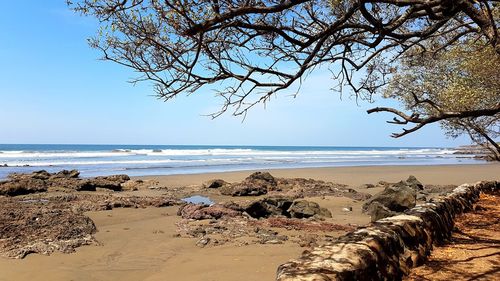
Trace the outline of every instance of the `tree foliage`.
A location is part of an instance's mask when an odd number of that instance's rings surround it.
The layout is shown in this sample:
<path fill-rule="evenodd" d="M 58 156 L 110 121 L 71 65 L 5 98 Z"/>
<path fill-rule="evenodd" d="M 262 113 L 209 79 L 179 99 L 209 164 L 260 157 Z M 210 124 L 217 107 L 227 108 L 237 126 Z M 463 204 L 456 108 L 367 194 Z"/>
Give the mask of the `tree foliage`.
<path fill-rule="evenodd" d="M 435 53 L 423 52 L 417 48 L 408 53 L 402 61 L 385 90 L 385 97 L 400 100 L 407 110 L 412 112 L 411 117 L 397 110 L 392 112 L 404 118 L 395 118 L 392 123 L 404 125 L 408 124 L 407 119 L 429 120 L 430 117 L 446 114 L 451 115 L 456 112 L 475 112 L 498 108 L 500 104 L 500 56 L 496 56 L 494 48 L 480 41 L 470 41 L 454 47 L 446 52 Z M 474 116 L 463 118 L 450 118 L 442 120 L 442 126 L 449 136 L 456 137 L 462 134 L 468 134 L 473 141 L 479 144 L 488 144 L 495 159 L 500 160 L 500 148 L 494 139 L 500 136 L 500 114 L 493 111 L 479 116 Z M 399 136 L 407 134 L 427 124 L 421 121 L 417 126 L 395 135 Z"/>
<path fill-rule="evenodd" d="M 75 11 L 97 18 L 101 24 L 101 30 L 90 41 L 91 45 L 103 52 L 104 58 L 132 68 L 141 74 L 136 81 L 153 80 L 158 97 L 168 100 L 182 93 L 192 93 L 207 85 L 216 83 L 217 95 L 225 101 L 219 113 L 232 110 L 235 115 L 245 114 L 249 108 L 260 102 L 266 102 L 271 96 L 300 83 L 312 70 L 328 68 L 333 74 L 332 87 L 339 90 L 346 86 L 360 98 L 370 99 L 373 94 L 384 90 L 400 60 L 417 48 L 429 53 L 446 52 L 467 40 L 482 40 L 491 46 L 490 56 L 500 57 L 500 37 L 498 33 L 498 1 L 446 0 L 384 0 L 380 1 L 358 0 L 81 0 L 68 3 Z M 429 119 L 422 120 L 403 115 L 405 122 L 418 124 L 417 129 L 428 123 L 451 118 L 465 118 L 500 112 L 500 107 L 491 108 L 460 109 L 449 114 L 427 112 Z M 395 112 L 386 108 L 377 108 L 370 112 L 384 111 Z"/>

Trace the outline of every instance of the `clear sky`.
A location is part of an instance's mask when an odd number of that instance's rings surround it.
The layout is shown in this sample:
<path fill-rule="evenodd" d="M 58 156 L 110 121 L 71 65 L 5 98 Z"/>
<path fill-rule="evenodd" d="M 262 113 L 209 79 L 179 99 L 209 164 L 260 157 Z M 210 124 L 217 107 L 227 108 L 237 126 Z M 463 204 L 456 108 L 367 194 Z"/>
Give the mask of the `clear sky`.
<path fill-rule="evenodd" d="M 112 63 L 99 60 L 101 54 L 87 45 L 86 39 L 94 34 L 98 25 L 91 19 L 74 14 L 66 7 L 65 0 L 3 1 L 0 18 L 0 143 L 65 143 L 88 144 L 186 144 L 233 145 L 321 145 L 344 146 L 453 146 L 469 143 L 465 137 L 455 140 L 445 138 L 438 125 L 432 126 L 398 140 L 389 137 L 390 133 L 402 129 L 384 122 L 394 117 L 388 114 L 366 115 L 366 109 L 375 105 L 365 103 L 357 104 L 346 95 L 340 100 L 339 95 L 328 90 L 333 83 L 328 72 L 314 72 L 303 86 L 300 95 L 295 99 L 283 93 L 265 106 L 259 106 L 251 111 L 245 120 L 227 114 L 214 120 L 204 115 L 217 111 L 221 101 L 214 98 L 211 91 L 200 92 L 188 97 L 182 96 L 165 103 L 154 98 L 151 85 L 147 83 L 132 85 L 126 81 L 137 75 L 133 71 Z M 380 105 L 395 105 L 388 100 L 379 100 Z"/>

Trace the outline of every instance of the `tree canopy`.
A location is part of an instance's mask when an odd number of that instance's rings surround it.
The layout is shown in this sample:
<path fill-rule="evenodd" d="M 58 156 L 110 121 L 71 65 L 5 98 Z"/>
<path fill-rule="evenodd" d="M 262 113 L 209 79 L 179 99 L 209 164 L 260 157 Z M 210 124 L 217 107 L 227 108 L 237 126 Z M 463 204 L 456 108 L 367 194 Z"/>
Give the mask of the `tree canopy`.
<path fill-rule="evenodd" d="M 447 135 L 454 137 L 464 134 L 469 135 L 474 142 L 484 145 L 491 150 L 493 159 L 500 160 L 500 147 L 494 140 L 500 136 L 500 115 L 493 110 L 486 112 L 500 106 L 500 56 L 496 56 L 493 48 L 480 41 L 474 41 L 455 46 L 446 52 L 436 54 L 421 52 L 417 50 L 408 53 L 400 64 L 397 73 L 393 75 L 384 93 L 385 97 L 400 100 L 407 110 L 412 112 L 410 116 L 398 110 L 391 109 L 397 116 L 391 123 L 405 125 L 414 120 L 422 120 L 413 128 L 394 135 L 398 137 L 412 132 L 432 121 L 432 116 L 450 115 L 483 110 L 483 116 L 455 118 L 450 117 L 440 122 Z"/>
<path fill-rule="evenodd" d="M 432 55 L 453 50 L 463 42 L 479 41 L 490 50 L 487 55 L 496 58 L 500 57 L 500 37 L 498 31 L 500 8 L 497 1 L 446 0 L 237 0 L 82 0 L 67 2 L 75 11 L 97 18 L 101 23 L 101 29 L 89 44 L 103 52 L 104 58 L 132 68 L 141 74 L 136 81 L 150 80 L 154 82 L 156 92 L 160 98 L 168 100 L 182 93 L 192 93 L 207 85 L 217 83 L 217 94 L 224 99 L 224 106 L 214 116 L 231 109 L 234 115 L 245 114 L 249 108 L 260 102 L 266 102 L 271 96 L 300 83 L 312 70 L 328 68 L 333 74 L 332 87 L 339 90 L 347 86 L 359 98 L 370 99 L 374 93 L 384 93 L 405 56 L 421 52 Z M 414 114 L 408 115 L 393 108 L 376 108 L 368 112 L 388 111 L 399 115 L 398 124 L 416 124 L 416 126 L 395 136 L 400 136 L 418 129 L 429 123 L 455 118 L 472 118 L 500 113 L 500 104 L 474 107 L 452 107 L 448 110 L 425 111 L 425 119 Z M 449 95 L 458 95 L 461 89 L 457 88 Z M 488 97 L 489 92 L 477 93 Z"/>

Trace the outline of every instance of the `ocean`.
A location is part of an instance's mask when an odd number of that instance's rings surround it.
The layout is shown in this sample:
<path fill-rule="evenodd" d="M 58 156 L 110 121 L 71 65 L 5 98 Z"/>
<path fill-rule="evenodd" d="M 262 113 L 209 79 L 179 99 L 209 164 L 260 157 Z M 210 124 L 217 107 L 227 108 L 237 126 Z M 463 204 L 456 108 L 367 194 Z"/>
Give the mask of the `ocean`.
<path fill-rule="evenodd" d="M 0 144 L 0 179 L 6 178 L 9 173 L 18 172 L 24 173 L 42 169 L 51 172 L 67 169 L 76 169 L 80 171 L 82 177 L 116 174 L 126 174 L 133 176 L 184 174 L 263 169 L 322 167 L 361 166 L 396 165 L 424 165 L 469 164 L 485 163 L 483 161 L 466 158 L 453 154 L 455 150 L 451 148 L 413 147 L 346 147 L 282 146 L 214 146 L 192 145 L 70 145 L 48 144 Z"/>

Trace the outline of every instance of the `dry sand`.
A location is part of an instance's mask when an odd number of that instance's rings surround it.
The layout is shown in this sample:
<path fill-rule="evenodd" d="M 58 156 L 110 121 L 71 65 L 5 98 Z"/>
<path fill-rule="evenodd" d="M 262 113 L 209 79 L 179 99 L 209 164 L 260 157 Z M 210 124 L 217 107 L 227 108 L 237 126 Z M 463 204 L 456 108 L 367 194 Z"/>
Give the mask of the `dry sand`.
<path fill-rule="evenodd" d="M 204 248 L 196 247 L 194 239 L 174 237 L 176 233 L 176 224 L 180 219 L 176 216 L 177 206 L 166 208 L 124 209 L 88 213 L 98 227 L 97 240 L 103 245 L 99 246 L 86 246 L 77 249 L 76 253 L 68 254 L 55 253 L 50 256 L 31 255 L 21 260 L 0 258 L 0 280 L 126 280 L 215 280 L 219 281 L 232 280 L 274 280 L 277 266 L 289 259 L 297 257 L 304 249 L 289 241 L 279 245 L 268 245 L 254 244 L 243 246 L 233 244 Z M 437 166 L 401 166 L 330 168 L 277 170 L 270 171 L 276 177 L 303 177 L 348 184 L 354 188 L 366 183 L 375 183 L 381 180 L 395 182 L 407 178 L 411 173 L 425 184 L 458 184 L 483 180 L 500 180 L 500 164 L 486 164 L 480 165 Z M 331 210 L 337 223 L 366 223 L 369 219 L 358 211 L 361 203 L 355 203 L 346 198 L 313 198 Z M 249 175 L 251 171 L 211 174 L 164 176 L 154 177 L 162 186 L 175 187 L 198 184 L 208 179 L 221 178 L 230 182 L 239 181 Z M 350 203 L 354 208 L 354 212 L 348 214 L 338 211 L 340 207 Z M 364 190 L 373 193 L 380 190 L 374 189 Z"/>
<path fill-rule="evenodd" d="M 483 180 L 498 180 L 500 177 L 500 164 L 496 163 L 488 163 L 486 164 L 473 165 L 407 166 L 377 166 L 355 167 L 310 168 L 296 169 L 288 169 L 268 170 L 273 176 L 280 177 L 289 177 L 310 178 L 341 183 L 353 186 L 357 186 L 368 183 L 376 183 L 381 180 L 389 182 L 396 182 L 407 178 L 410 174 L 416 176 L 419 180 L 425 184 L 457 184 L 468 183 Z M 148 177 L 144 177 L 159 179 L 162 184 L 169 186 L 182 186 L 196 184 L 210 179 L 221 178 L 229 182 L 233 182 L 240 181 L 249 175 L 252 171 L 241 171 L 237 172 L 213 173 L 186 175 L 179 175 Z"/>

